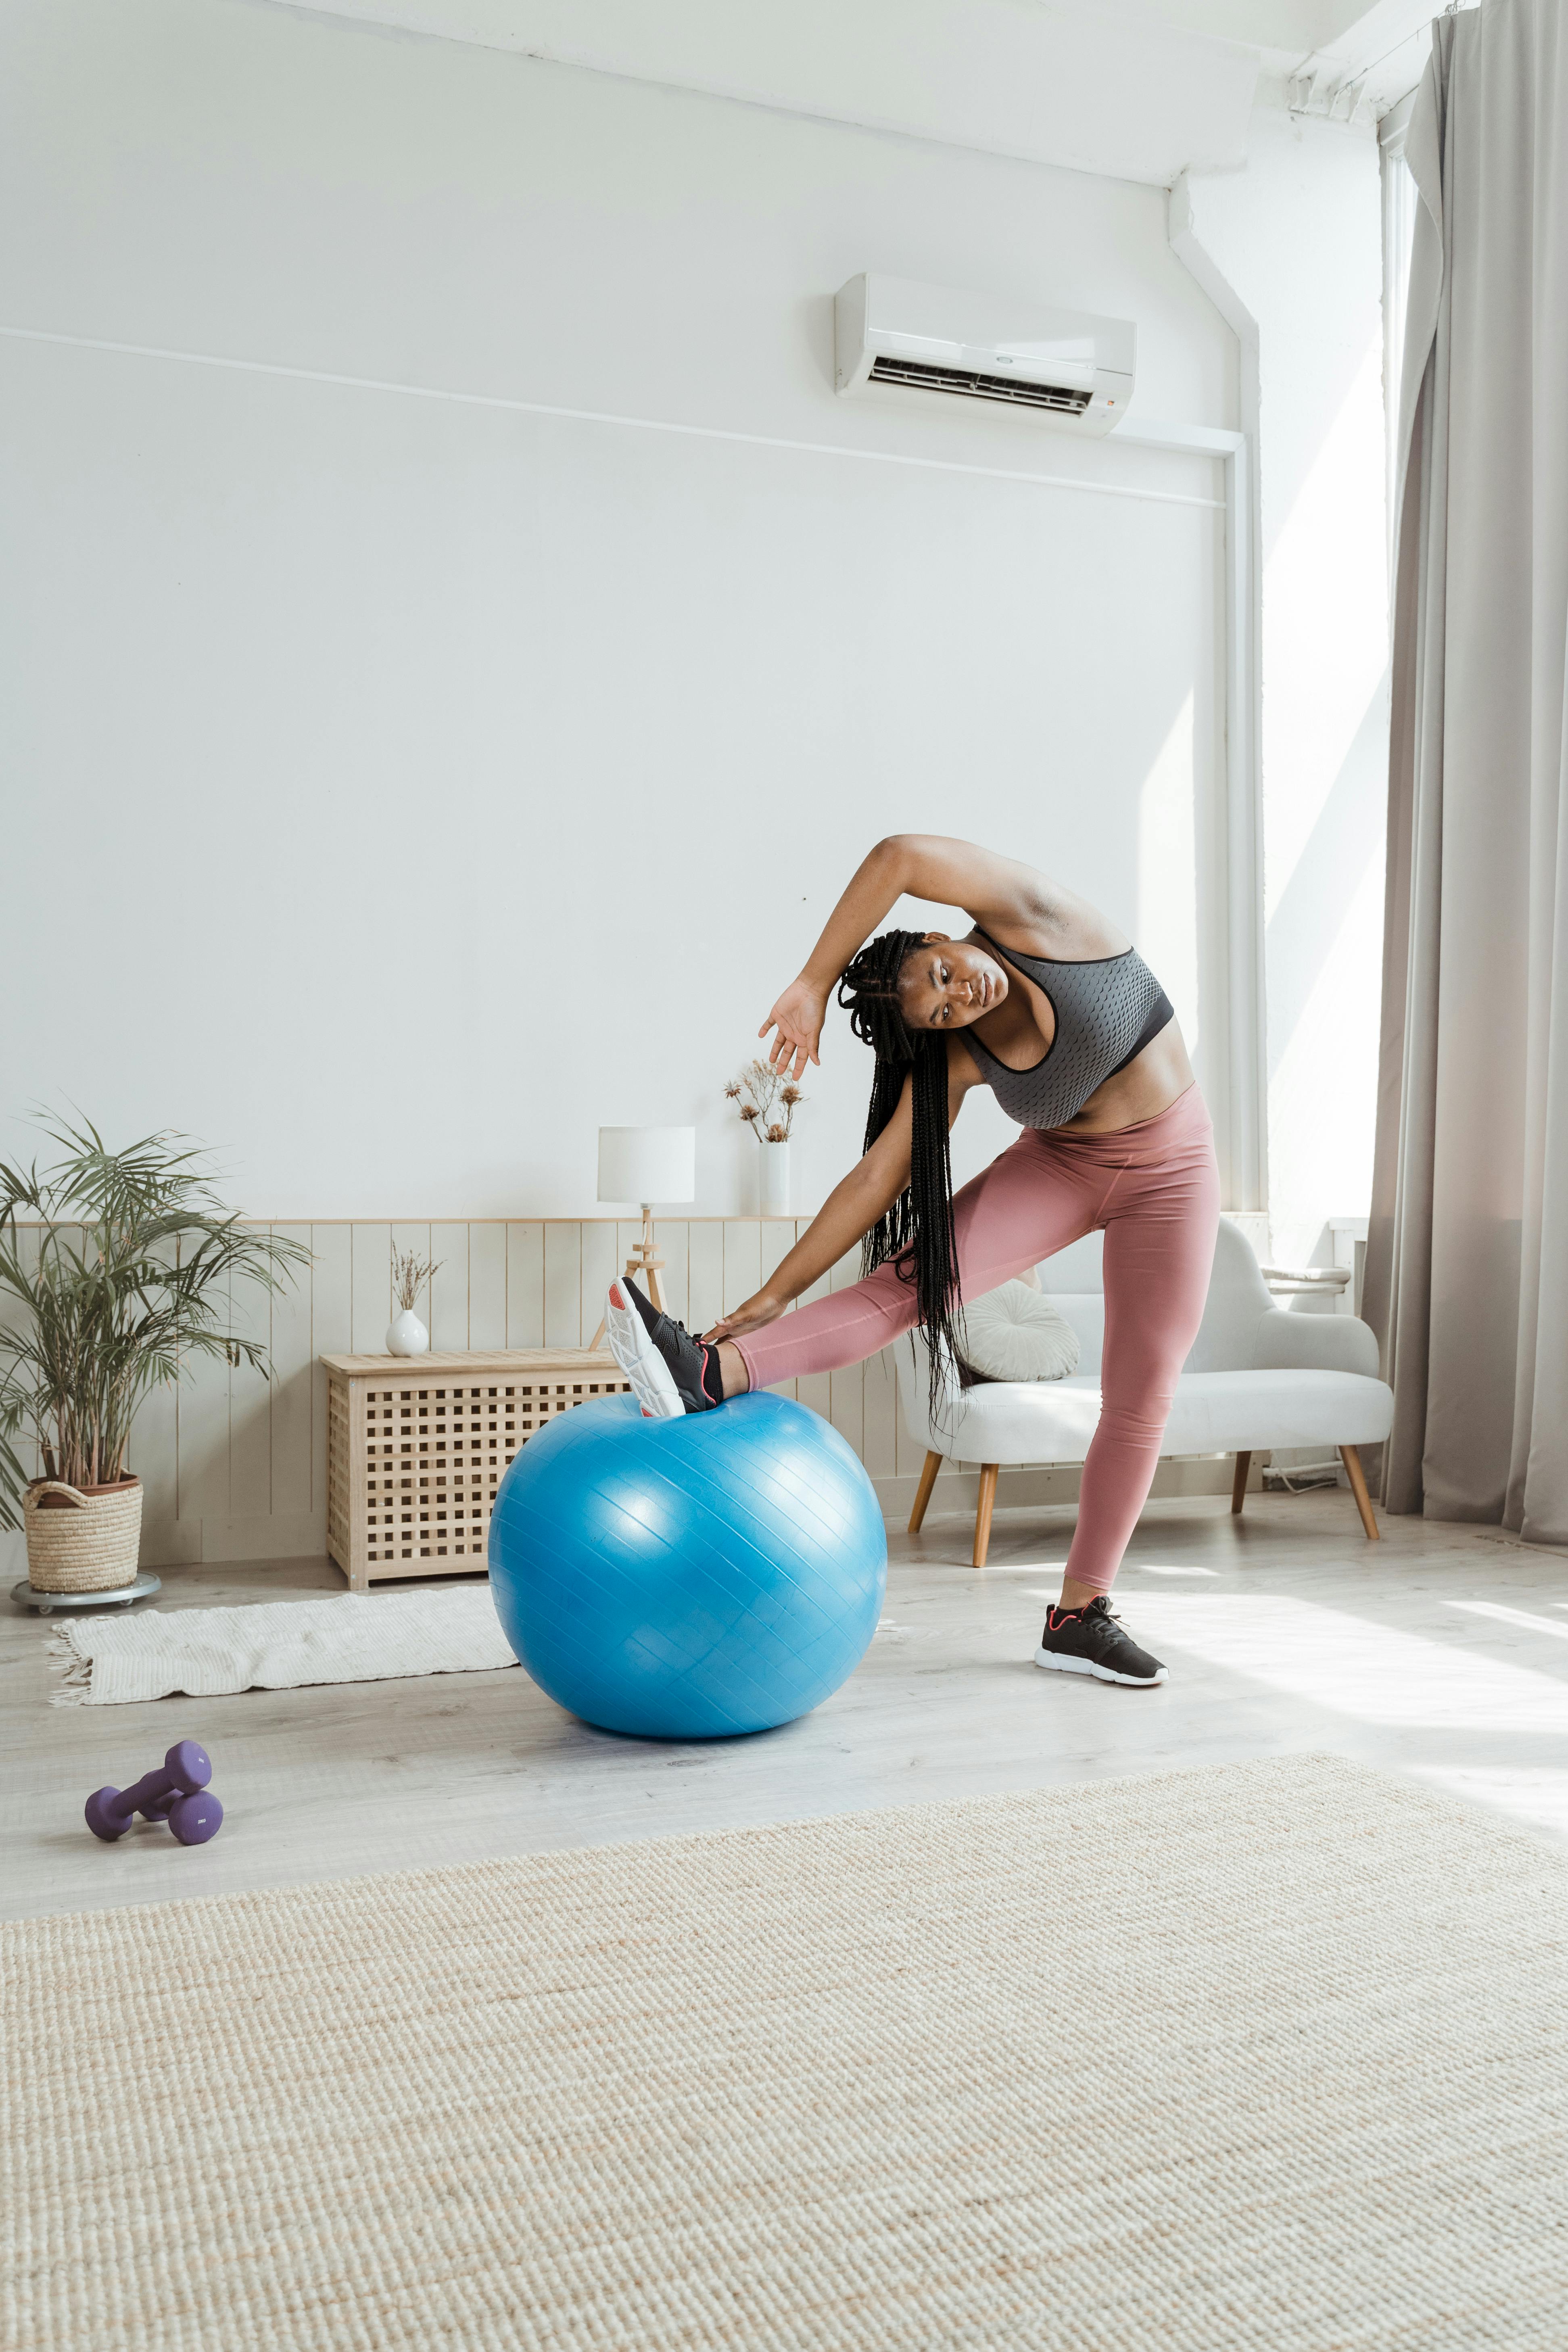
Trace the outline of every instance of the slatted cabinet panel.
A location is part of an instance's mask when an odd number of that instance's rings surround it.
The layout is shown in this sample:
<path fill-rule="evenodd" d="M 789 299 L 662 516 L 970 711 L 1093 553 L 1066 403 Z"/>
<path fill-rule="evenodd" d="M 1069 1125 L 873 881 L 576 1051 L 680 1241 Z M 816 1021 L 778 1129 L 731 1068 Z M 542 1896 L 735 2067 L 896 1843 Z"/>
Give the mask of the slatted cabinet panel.
<path fill-rule="evenodd" d="M 272 1385 L 267 1370 L 254 1367 L 242 1357 L 229 1370 L 229 1516 L 237 1518 L 268 1517 L 272 1511 Z M 266 1286 L 237 1275 L 231 1287 L 230 1329 L 235 1339 L 258 1342 L 270 1353 L 272 1342 L 272 1297 Z"/>
<path fill-rule="evenodd" d="M 545 1274 L 546 1226 L 541 1223 L 516 1223 L 507 1225 L 504 1315 L 505 1346 L 509 1348 L 538 1348 L 545 1345 Z"/>
<path fill-rule="evenodd" d="M 228 1366 L 221 1356 L 192 1359 L 189 1378 L 182 1381 L 178 1400 L 178 1517 L 183 1521 L 226 1520 L 230 1516 L 230 1449 L 231 1429 Z M 131 1464 L 135 1468 L 140 1432 L 132 1428 Z"/>
<path fill-rule="evenodd" d="M 509 1283 L 509 1229 L 503 1223 L 488 1222 L 469 1223 L 468 1233 L 467 1348 L 478 1350 L 497 1350 L 507 1345 Z"/>
<path fill-rule="evenodd" d="M 581 1345 L 583 1225 L 551 1222 L 543 1228 L 543 1345 L 547 1348 L 574 1348 Z"/>
<path fill-rule="evenodd" d="M 719 1222 L 691 1221 L 688 1228 L 688 1313 L 685 1318 L 689 1328 L 699 1332 L 710 1327 L 724 1312 L 724 1279 L 725 1228 Z"/>
<path fill-rule="evenodd" d="M 308 1277 L 286 1282 L 270 1301 L 272 1381 L 269 1391 L 269 1512 L 289 1518 L 309 1517 L 311 1510 L 311 1392 L 313 1360 L 311 1284 Z M 311 1231 L 305 1226 L 277 1227 L 277 1234 L 309 1249 Z"/>
<path fill-rule="evenodd" d="M 352 1345 L 356 1354 L 384 1352 L 386 1333 L 392 1316 L 391 1255 L 393 1229 L 391 1223 L 355 1223 L 351 1227 L 353 1286 L 352 1296 L 353 1332 Z"/>
<path fill-rule="evenodd" d="M 689 1295 L 689 1223 L 683 1221 L 676 1223 L 655 1222 L 655 1243 L 666 1262 L 660 1279 L 668 1312 L 692 1328 Z M 627 1263 L 624 1248 L 621 1264 Z M 640 1224 L 632 1231 L 640 1235 Z"/>
<path fill-rule="evenodd" d="M 428 1327 L 432 1349 L 439 1351 L 467 1351 L 473 1343 L 469 1338 L 470 1254 L 470 1229 L 466 1223 L 438 1223 L 430 1225 L 430 1255 L 437 1268 L 428 1287 L 428 1312 L 423 1316 Z"/>
<path fill-rule="evenodd" d="M 299 1279 L 310 1297 L 312 1348 L 311 1510 L 314 1525 L 322 1530 L 321 1549 L 327 1518 L 329 1448 L 328 1443 L 329 1382 L 321 1360 L 324 1355 L 353 1349 L 353 1229 L 345 1224 L 314 1224 L 309 1231 L 313 1262 Z"/>
<path fill-rule="evenodd" d="M 472 1573 L 485 1565 L 489 1525 L 500 1483 L 515 1454 L 554 1418 L 595 1399 L 630 1391 L 608 1354 L 575 1349 L 522 1353 L 445 1355 L 400 1360 L 333 1355 L 324 1361 L 330 1386 L 330 1497 L 326 1546 L 355 1591 L 389 1579 Z"/>
<path fill-rule="evenodd" d="M 577 1343 L 586 1346 L 591 1342 L 601 1319 L 609 1284 L 626 1262 L 618 1251 L 618 1227 L 607 1222 L 604 1224 L 584 1223 L 582 1227 L 579 1268 Z"/>
<path fill-rule="evenodd" d="M 727 1314 L 735 1310 L 760 1289 L 762 1282 L 761 1229 L 758 1224 L 736 1224 L 724 1228 L 723 1311 Z"/>

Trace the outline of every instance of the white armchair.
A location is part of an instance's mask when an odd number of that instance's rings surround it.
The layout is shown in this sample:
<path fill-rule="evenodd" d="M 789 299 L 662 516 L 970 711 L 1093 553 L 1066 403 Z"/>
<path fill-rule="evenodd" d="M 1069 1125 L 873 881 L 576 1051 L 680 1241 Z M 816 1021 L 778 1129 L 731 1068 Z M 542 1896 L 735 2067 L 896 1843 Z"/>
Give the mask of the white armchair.
<path fill-rule="evenodd" d="M 1325 1444 L 1342 1454 L 1367 1538 L 1376 1541 L 1378 1531 L 1357 1448 L 1386 1439 L 1392 1423 L 1393 1393 L 1379 1376 L 1378 1349 L 1371 1328 L 1355 1318 L 1297 1314 L 1274 1307 L 1252 1248 L 1239 1229 L 1222 1218 L 1204 1321 L 1181 1373 L 1162 1449 L 1163 1457 L 1236 1454 L 1232 1511 L 1239 1514 L 1253 1451 Z M 1079 1372 L 1052 1382 L 995 1382 L 963 1389 L 950 1370 L 935 1416 L 929 1410 L 928 1352 L 920 1332 L 896 1349 L 900 1402 L 910 1434 L 928 1450 L 909 1528 L 919 1531 L 943 1458 L 978 1464 L 982 1474 L 973 1546 L 974 1566 L 984 1566 L 999 1467 L 1083 1462 L 1098 1422 L 1104 1318 L 1100 1234 L 1095 1234 L 1040 1265 L 1041 1287 L 1080 1338 Z"/>

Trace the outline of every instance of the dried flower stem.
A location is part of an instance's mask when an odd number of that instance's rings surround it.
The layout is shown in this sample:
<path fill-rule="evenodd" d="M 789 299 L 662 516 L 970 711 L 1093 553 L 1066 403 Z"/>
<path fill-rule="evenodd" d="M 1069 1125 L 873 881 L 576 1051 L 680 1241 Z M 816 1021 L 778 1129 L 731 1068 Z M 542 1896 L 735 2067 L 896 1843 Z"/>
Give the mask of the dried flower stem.
<path fill-rule="evenodd" d="M 399 1309 L 413 1312 L 420 1290 L 439 1268 L 439 1263 L 419 1259 L 415 1253 L 399 1254 L 395 1247 L 392 1253 L 392 1276 L 394 1292 Z"/>
<path fill-rule="evenodd" d="M 760 1142 L 783 1143 L 790 1139 L 795 1110 L 807 1099 L 798 1087 L 785 1080 L 767 1064 L 754 1058 L 723 1088 L 725 1098 L 735 1102 L 741 1118 L 752 1127 Z M 775 1102 L 781 1107 L 783 1116 L 774 1114 Z"/>

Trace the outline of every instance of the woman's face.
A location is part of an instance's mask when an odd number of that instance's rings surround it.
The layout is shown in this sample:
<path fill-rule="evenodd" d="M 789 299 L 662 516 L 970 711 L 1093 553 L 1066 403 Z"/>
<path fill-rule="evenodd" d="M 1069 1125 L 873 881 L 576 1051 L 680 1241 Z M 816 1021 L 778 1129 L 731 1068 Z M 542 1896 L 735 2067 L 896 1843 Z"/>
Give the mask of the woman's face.
<path fill-rule="evenodd" d="M 942 933 L 927 933 L 922 946 L 907 956 L 899 981 L 900 1008 L 910 1029 L 955 1030 L 969 1025 L 1003 1002 L 1008 992 L 1007 973 L 991 955 L 972 942 L 953 940 Z"/>

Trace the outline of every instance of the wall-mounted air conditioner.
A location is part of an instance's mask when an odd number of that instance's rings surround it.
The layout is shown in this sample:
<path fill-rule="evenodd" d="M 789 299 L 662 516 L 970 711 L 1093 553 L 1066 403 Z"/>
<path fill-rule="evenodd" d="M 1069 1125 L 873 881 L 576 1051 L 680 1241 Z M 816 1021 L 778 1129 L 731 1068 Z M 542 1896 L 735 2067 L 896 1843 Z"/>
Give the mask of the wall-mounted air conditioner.
<path fill-rule="evenodd" d="M 835 299 L 837 385 L 841 394 L 887 384 L 1030 409 L 1079 433 L 1101 436 L 1117 425 L 1131 401 L 1134 383 L 1136 329 L 1132 323 L 984 294 L 941 288 L 872 273 L 849 279 Z"/>

